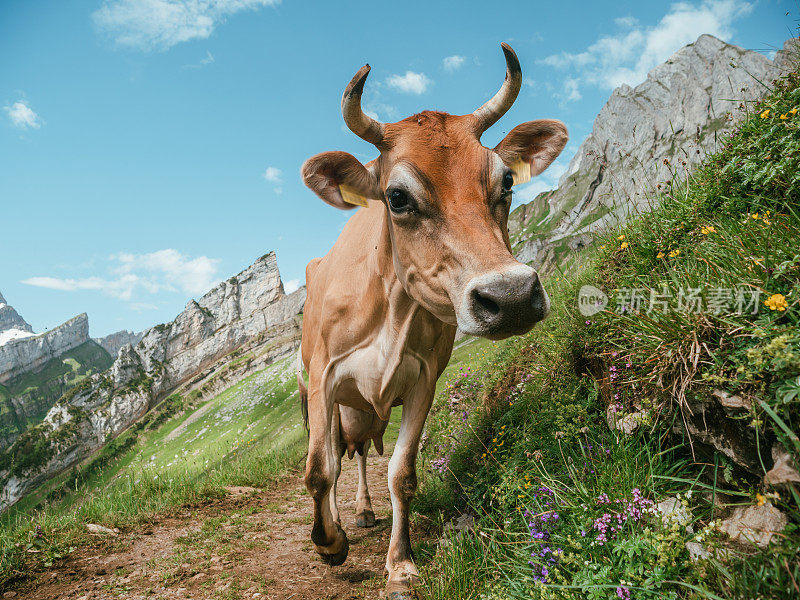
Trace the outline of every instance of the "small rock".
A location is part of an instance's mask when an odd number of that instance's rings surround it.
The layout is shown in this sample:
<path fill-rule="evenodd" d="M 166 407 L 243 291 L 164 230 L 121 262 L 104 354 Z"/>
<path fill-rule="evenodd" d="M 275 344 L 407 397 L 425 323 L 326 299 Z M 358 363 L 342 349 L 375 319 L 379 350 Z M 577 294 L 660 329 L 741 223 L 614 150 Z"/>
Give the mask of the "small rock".
<path fill-rule="evenodd" d="M 455 537 L 459 535 L 470 533 L 474 530 L 474 517 L 470 514 L 464 513 L 449 521 L 444 527 L 443 536 L 439 543 L 443 546 L 449 545 L 449 538 Z"/>
<path fill-rule="evenodd" d="M 687 526 L 687 530 L 690 530 L 690 524 L 692 520 L 691 514 L 688 510 L 677 497 L 671 497 L 664 500 L 658 504 L 658 510 L 661 516 L 662 523 L 665 527 L 669 528 L 676 524 L 683 526 Z"/>
<path fill-rule="evenodd" d="M 712 394 L 724 408 L 733 409 L 741 409 L 749 411 L 752 407 L 752 403 L 749 399 L 717 389 L 715 389 Z"/>
<path fill-rule="evenodd" d="M 642 411 L 626 414 L 620 411 L 617 405 L 613 404 L 608 407 L 606 415 L 607 424 L 612 431 L 615 430 L 621 431 L 626 435 L 632 435 L 639 427 L 644 420 L 646 413 Z"/>
<path fill-rule="evenodd" d="M 112 529 L 98 524 L 87 523 L 86 526 L 87 530 L 91 533 L 97 534 L 116 535 L 120 532 L 117 528 Z"/>
<path fill-rule="evenodd" d="M 781 532 L 786 526 L 788 522 L 787 516 L 767 502 L 761 506 L 753 505 L 745 507 L 737 507 L 731 516 L 721 523 L 721 530 L 729 535 L 731 540 L 750 543 L 766 549 L 775 534 Z"/>
<path fill-rule="evenodd" d="M 772 449 L 772 456 L 774 463 L 773 468 L 767 472 L 764 479 L 766 484 L 775 487 L 792 483 L 796 483 L 800 482 L 800 474 L 794 467 L 794 463 L 790 454 L 779 444 L 775 444 Z"/>
<path fill-rule="evenodd" d="M 711 557 L 710 552 L 701 544 L 697 542 L 690 541 L 686 542 L 685 546 L 688 551 L 690 555 L 691 562 L 697 562 L 702 559 L 707 559 Z"/>

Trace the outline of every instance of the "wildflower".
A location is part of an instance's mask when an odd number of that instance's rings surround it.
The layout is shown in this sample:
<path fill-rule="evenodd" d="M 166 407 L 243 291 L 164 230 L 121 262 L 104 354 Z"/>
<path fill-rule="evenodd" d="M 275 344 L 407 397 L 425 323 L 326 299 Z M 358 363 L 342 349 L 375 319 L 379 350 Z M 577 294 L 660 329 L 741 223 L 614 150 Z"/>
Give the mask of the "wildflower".
<path fill-rule="evenodd" d="M 620 244 L 620 249 L 624 249 L 628 247 L 628 243 L 626 242 L 622 242 L 621 246 Z"/>
<path fill-rule="evenodd" d="M 621 241 L 625 239 L 625 235 L 623 234 L 617 237 L 618 240 Z"/>
<path fill-rule="evenodd" d="M 701 233 L 705 235 L 706 235 L 717 232 L 714 226 L 705 226 L 701 228 Z"/>
<path fill-rule="evenodd" d="M 768 118 L 770 113 L 770 109 L 767 109 L 760 114 L 760 118 L 764 119 Z"/>
<path fill-rule="evenodd" d="M 758 220 L 759 218 L 759 213 L 753 213 L 751 216 L 753 220 Z"/>
<path fill-rule="evenodd" d="M 759 507 L 764 505 L 766 502 L 766 497 L 759 493 L 757 493 L 756 496 L 757 504 Z"/>
<path fill-rule="evenodd" d="M 781 120 L 787 120 L 789 118 L 787 114 L 781 114 L 780 117 Z"/>
<path fill-rule="evenodd" d="M 785 297 L 781 294 L 774 294 L 764 302 L 765 304 L 770 310 L 785 311 L 788 305 Z"/>
<path fill-rule="evenodd" d="M 661 259 L 664 258 L 665 254 L 661 251 L 659 251 L 656 257 L 657 259 Z"/>
<path fill-rule="evenodd" d="M 794 107 L 789 111 L 787 111 L 793 115 L 794 115 L 798 112 L 798 108 Z"/>
<path fill-rule="evenodd" d="M 675 250 L 670 251 L 668 255 L 671 258 L 677 257 L 680 253 L 680 251 L 679 249 L 675 249 Z"/>

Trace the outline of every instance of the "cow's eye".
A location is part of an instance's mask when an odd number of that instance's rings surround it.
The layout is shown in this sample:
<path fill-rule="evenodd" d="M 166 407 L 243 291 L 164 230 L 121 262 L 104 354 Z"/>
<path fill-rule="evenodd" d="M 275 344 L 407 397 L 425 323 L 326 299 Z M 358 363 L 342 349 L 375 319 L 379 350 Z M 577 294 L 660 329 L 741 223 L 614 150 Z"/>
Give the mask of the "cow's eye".
<path fill-rule="evenodd" d="M 412 207 L 411 199 L 405 191 L 397 189 L 387 192 L 387 198 L 391 211 L 397 213 L 408 212 Z"/>
<path fill-rule="evenodd" d="M 503 182 L 502 184 L 503 188 L 503 192 L 507 192 L 510 191 L 514 183 L 513 176 L 512 172 L 506 172 L 503 178 Z"/>

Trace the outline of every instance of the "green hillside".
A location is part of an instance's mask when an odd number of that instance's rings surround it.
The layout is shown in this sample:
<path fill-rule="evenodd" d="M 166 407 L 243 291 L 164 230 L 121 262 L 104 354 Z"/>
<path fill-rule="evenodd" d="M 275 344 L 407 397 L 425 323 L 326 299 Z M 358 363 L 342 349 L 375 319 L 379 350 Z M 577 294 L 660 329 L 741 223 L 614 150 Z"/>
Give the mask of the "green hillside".
<path fill-rule="evenodd" d="M 58 357 L 50 360 L 35 371 L 22 374 L 0 386 L 0 448 L 7 447 L 20 434 L 30 426 L 41 421 L 49 410 L 64 393 L 92 374 L 104 371 L 112 365 L 113 359 L 106 350 L 92 340 L 89 340 Z"/>
<path fill-rule="evenodd" d="M 421 597 L 443 599 L 572 598 L 576 599 L 703 598 L 800 598 L 800 498 L 797 481 L 765 480 L 774 448 L 785 448 L 789 465 L 800 465 L 800 243 L 800 77 L 794 73 L 760 104 L 748 107 L 749 115 L 721 152 L 707 160 L 683 186 L 676 185 L 664 195 L 660 208 L 607 235 L 548 282 L 554 309 L 550 317 L 530 334 L 499 345 L 447 383 L 428 424 L 424 481 L 415 503 L 416 513 L 443 523 L 460 512 L 475 515 L 475 533 L 463 535 L 444 547 L 419 544 L 417 555 L 424 567 Z M 785 515 L 789 524 L 764 548 L 730 540 L 723 520 L 735 509 Z M 607 309 L 589 317 L 577 312 L 579 289 L 589 283 L 610 295 Z M 673 517 L 663 519 L 655 506 L 669 498 Z M 610 428 L 608 420 L 635 429 L 631 435 Z M 636 290 L 647 299 L 637 310 L 630 290 Z M 729 400 L 721 411 L 715 392 Z"/>

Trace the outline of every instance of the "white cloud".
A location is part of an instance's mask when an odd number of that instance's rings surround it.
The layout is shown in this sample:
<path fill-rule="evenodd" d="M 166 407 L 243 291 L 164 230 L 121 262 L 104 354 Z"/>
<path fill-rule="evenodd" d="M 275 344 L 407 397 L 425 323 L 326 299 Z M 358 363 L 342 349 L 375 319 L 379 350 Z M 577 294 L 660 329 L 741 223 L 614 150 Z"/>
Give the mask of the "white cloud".
<path fill-rule="evenodd" d="M 195 39 L 205 39 L 209 37 L 217 24 L 224 22 L 225 18 L 240 11 L 278 4 L 281 0 L 105 0 L 102 6 L 91 15 L 97 28 L 114 39 L 118 45 L 144 50 L 165 50 L 179 43 Z"/>
<path fill-rule="evenodd" d="M 282 171 L 277 168 L 272 166 L 268 166 L 265 170 L 263 174 L 264 179 L 270 182 L 277 183 L 281 182 Z"/>
<path fill-rule="evenodd" d="M 419 95 L 425 93 L 434 82 L 423 73 L 419 73 L 408 71 L 403 75 L 392 75 L 387 80 L 387 84 L 391 87 L 405 93 L 409 93 Z"/>
<path fill-rule="evenodd" d="M 562 53 L 549 56 L 539 62 L 560 70 L 576 72 L 565 84 L 565 99 L 580 97 L 579 85 L 589 85 L 611 90 L 622 84 L 636 85 L 642 82 L 653 67 L 663 62 L 684 45 L 694 42 L 702 34 L 707 33 L 722 39 L 730 39 L 733 34 L 732 22 L 752 12 L 753 4 L 742 0 L 704 0 L 700 3 L 680 2 L 672 4 L 667 12 L 654 27 L 639 27 L 637 21 L 629 16 L 616 19 L 616 24 L 627 29 L 618 35 L 600 37 L 583 52 L 575 53 Z"/>
<path fill-rule="evenodd" d="M 4 108 L 13 126 L 22 130 L 30 128 L 37 129 L 41 127 L 42 121 L 39 115 L 34 111 L 23 101 L 18 101 L 9 106 L 5 106 Z"/>
<path fill-rule="evenodd" d="M 564 82 L 564 90 L 565 100 L 568 102 L 580 100 L 582 96 L 579 90 L 579 80 L 574 78 L 567 78 Z"/>
<path fill-rule="evenodd" d="M 215 58 L 210 51 L 206 51 L 206 56 L 199 61 L 198 63 L 194 64 L 188 64 L 183 66 L 182 68 L 187 69 L 200 69 L 215 62 Z"/>
<path fill-rule="evenodd" d="M 284 283 L 284 290 L 287 295 L 299 289 L 300 285 L 300 279 L 293 279 Z"/>
<path fill-rule="evenodd" d="M 632 27 L 638 23 L 638 21 L 635 17 L 631 16 L 626 16 L 624 17 L 619 17 L 614 20 L 615 24 L 621 27 L 626 28 Z"/>
<path fill-rule="evenodd" d="M 202 256 L 192 259 L 173 249 L 164 249 L 152 253 L 138 255 L 125 253 L 121 253 L 113 257 L 122 263 L 117 271 L 125 275 L 140 271 L 159 276 L 164 276 L 167 282 L 171 282 L 177 285 L 182 291 L 197 295 L 207 292 L 216 281 L 217 266 L 221 260 Z"/>
<path fill-rule="evenodd" d="M 443 58 L 443 66 L 446 71 L 453 72 L 461 68 L 466 60 L 464 56 L 456 55 L 451 56 Z"/>
<path fill-rule="evenodd" d="M 175 292 L 179 291 L 193 295 L 199 295 L 209 290 L 217 281 L 217 266 L 220 261 L 203 256 L 192 259 L 173 249 L 164 249 L 152 253 L 142 254 L 120 253 L 110 257 L 111 262 L 106 276 L 94 276 L 82 278 L 61 278 L 45 276 L 32 277 L 21 281 L 28 285 L 63 291 L 96 290 L 122 300 L 131 300 L 139 289 L 150 294 L 166 291 Z"/>

